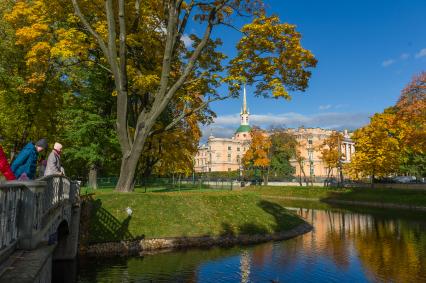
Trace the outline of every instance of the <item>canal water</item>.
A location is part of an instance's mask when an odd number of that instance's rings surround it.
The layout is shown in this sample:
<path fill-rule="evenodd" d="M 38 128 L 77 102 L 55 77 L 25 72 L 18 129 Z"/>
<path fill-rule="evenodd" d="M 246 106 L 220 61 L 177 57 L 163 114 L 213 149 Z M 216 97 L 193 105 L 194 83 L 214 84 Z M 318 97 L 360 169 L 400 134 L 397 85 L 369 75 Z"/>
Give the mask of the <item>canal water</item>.
<path fill-rule="evenodd" d="M 280 201 L 282 205 L 292 210 L 314 226 L 314 231 L 287 241 L 273 242 L 253 246 L 226 248 L 200 249 L 167 253 L 142 257 L 102 259 L 80 259 L 65 277 L 72 282 L 88 283 L 99 282 L 271 282 L 426 282 L 426 213 L 376 209 L 361 209 L 346 207 L 330 207 L 320 203 L 308 202 Z"/>

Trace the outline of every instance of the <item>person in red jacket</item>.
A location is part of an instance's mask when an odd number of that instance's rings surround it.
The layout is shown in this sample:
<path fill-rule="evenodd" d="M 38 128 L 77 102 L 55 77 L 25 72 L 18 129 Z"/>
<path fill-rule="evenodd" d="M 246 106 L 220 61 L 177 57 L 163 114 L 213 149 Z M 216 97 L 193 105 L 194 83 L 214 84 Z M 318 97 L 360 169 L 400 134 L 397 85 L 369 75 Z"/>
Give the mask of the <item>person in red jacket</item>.
<path fill-rule="evenodd" d="M 1 145 L 0 146 L 0 172 L 5 176 L 6 180 L 15 180 L 16 178 L 13 173 L 11 169 L 6 156 Z M 0 140 L 1 142 L 1 138 L 0 136 Z"/>

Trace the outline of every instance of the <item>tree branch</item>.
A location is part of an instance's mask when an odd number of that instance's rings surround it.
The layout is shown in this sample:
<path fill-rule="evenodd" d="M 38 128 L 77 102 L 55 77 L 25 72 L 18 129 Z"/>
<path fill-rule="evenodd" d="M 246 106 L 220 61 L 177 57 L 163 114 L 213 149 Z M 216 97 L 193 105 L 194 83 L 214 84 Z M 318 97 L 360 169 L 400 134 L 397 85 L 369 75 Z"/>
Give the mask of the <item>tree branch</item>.
<path fill-rule="evenodd" d="M 199 106 L 195 108 L 191 109 L 191 111 L 185 113 L 185 111 L 180 115 L 175 118 L 172 122 L 162 129 L 150 132 L 149 136 L 150 135 L 152 135 L 167 131 L 171 129 L 175 126 L 182 120 L 187 117 L 205 108 L 211 103 L 215 101 L 219 101 L 224 100 L 232 96 L 233 95 L 229 95 L 222 97 L 218 97 L 210 99 L 204 102 Z"/>
<path fill-rule="evenodd" d="M 95 37 L 98 42 L 98 43 L 102 50 L 105 54 L 108 54 L 108 48 L 106 44 L 103 40 L 101 36 L 95 31 L 92 28 L 82 13 L 77 2 L 77 0 L 72 0 L 73 5 L 74 7 L 75 13 L 80 19 L 86 29 Z M 107 55 L 107 59 L 109 59 L 108 57 Z"/>

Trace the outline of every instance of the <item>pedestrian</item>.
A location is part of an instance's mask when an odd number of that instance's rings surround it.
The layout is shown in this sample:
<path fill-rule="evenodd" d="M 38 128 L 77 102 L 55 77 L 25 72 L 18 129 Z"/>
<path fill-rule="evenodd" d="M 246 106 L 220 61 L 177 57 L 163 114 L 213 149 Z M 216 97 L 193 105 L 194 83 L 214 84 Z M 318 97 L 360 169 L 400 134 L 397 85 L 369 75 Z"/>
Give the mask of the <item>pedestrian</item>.
<path fill-rule="evenodd" d="M 62 150 L 62 146 L 61 144 L 56 142 L 52 151 L 49 155 L 45 171 L 44 176 L 53 175 L 64 175 L 63 168 L 62 170 L 60 159 L 61 154 Z"/>
<path fill-rule="evenodd" d="M 29 142 L 21 151 L 16 158 L 12 163 L 11 168 L 15 176 L 20 180 L 26 180 L 30 179 L 31 180 L 35 178 L 36 171 L 37 165 L 38 154 L 47 148 L 48 145 L 47 140 L 43 138 L 38 141 L 34 144 L 33 142 Z"/>
<path fill-rule="evenodd" d="M 9 163 L 1 145 L 0 146 L 0 171 L 3 175 L 8 181 L 15 180 L 16 178 L 11 169 Z M 0 142 L 3 140 L 1 136 L 0 138 Z"/>

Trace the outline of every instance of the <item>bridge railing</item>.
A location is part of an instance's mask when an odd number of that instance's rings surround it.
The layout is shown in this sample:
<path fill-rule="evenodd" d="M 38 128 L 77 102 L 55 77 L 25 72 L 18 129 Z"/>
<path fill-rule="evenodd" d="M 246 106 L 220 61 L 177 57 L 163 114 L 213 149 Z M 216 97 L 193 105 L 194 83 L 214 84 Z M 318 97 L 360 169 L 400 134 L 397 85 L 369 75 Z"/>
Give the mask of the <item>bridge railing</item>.
<path fill-rule="evenodd" d="M 48 225 L 52 220 L 57 212 L 61 210 L 61 206 L 66 204 L 73 205 L 79 202 L 79 184 L 70 180 L 66 177 L 57 175 L 51 175 L 38 180 L 21 182 L 19 181 L 13 181 L 0 184 L 0 262 L 6 253 L 14 249 L 16 245 L 26 248 L 33 248 L 42 241 Z"/>
<path fill-rule="evenodd" d="M 9 184 L 7 185 L 0 185 L 0 251 L 6 251 L 15 246 L 17 242 L 18 238 L 18 219 L 19 205 L 24 187 L 19 184 Z"/>

